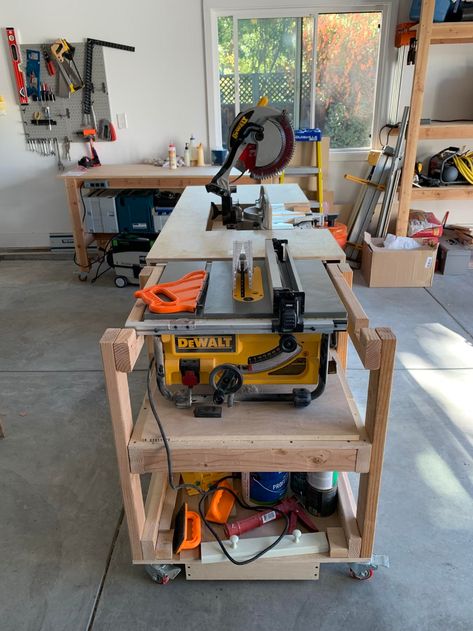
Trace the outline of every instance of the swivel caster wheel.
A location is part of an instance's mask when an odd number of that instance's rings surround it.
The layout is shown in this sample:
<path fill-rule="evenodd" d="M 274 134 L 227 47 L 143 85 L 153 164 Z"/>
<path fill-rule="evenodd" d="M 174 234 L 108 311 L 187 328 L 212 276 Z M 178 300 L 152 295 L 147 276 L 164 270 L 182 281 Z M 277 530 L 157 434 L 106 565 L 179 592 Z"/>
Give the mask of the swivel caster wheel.
<path fill-rule="evenodd" d="M 114 280 L 115 285 L 119 288 L 123 288 L 127 286 L 128 284 L 128 279 L 124 276 L 116 276 Z"/>
<path fill-rule="evenodd" d="M 372 567 L 368 567 L 358 570 L 353 570 L 350 566 L 349 570 L 349 574 L 351 578 L 362 581 L 363 580 L 368 580 L 372 578 L 374 574 L 374 570 Z"/>
<path fill-rule="evenodd" d="M 177 566 L 169 564 L 150 564 L 145 566 L 145 570 L 152 580 L 158 584 L 166 585 L 172 580 L 181 572 L 181 568 Z"/>

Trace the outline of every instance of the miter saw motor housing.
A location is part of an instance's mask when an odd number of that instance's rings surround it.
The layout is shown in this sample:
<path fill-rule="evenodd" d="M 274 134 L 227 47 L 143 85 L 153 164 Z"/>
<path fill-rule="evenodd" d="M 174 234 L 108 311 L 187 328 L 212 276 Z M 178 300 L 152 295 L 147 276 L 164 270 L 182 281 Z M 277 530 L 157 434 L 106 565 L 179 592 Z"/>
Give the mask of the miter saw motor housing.
<path fill-rule="evenodd" d="M 234 167 L 242 173 L 248 170 L 251 176 L 257 179 L 269 178 L 281 172 L 292 158 L 295 144 L 294 132 L 286 111 L 281 111 L 267 106 L 268 99 L 264 96 L 256 106 L 240 113 L 232 123 L 229 133 L 228 145 L 229 153 L 222 167 L 207 186 L 206 190 L 219 196 L 222 200 L 221 206 L 212 203 L 212 220 L 221 215 L 223 224 L 230 229 L 259 229 L 263 226 L 264 214 L 258 206 L 244 209 L 233 202 L 232 195 L 237 189 L 230 184 L 230 172 Z"/>

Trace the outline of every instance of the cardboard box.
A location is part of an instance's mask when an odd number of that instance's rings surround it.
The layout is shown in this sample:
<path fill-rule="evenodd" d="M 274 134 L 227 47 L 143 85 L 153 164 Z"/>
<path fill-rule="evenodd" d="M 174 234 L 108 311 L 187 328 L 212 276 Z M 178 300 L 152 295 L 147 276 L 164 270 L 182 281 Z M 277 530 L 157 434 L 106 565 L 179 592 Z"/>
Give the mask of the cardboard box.
<path fill-rule="evenodd" d="M 374 238 L 365 233 L 365 240 L 363 244 L 361 269 L 365 280 L 369 287 L 428 287 L 432 286 L 437 250 L 437 246 L 433 247 L 423 245 L 419 248 L 414 250 L 392 250 L 383 248 L 384 238 Z"/>
<path fill-rule="evenodd" d="M 469 272 L 470 259 L 473 253 L 473 249 L 464 245 L 456 238 L 455 231 L 446 229 L 443 235 L 440 239 L 438 255 L 438 268 L 440 273 L 444 275 L 460 275 Z"/>

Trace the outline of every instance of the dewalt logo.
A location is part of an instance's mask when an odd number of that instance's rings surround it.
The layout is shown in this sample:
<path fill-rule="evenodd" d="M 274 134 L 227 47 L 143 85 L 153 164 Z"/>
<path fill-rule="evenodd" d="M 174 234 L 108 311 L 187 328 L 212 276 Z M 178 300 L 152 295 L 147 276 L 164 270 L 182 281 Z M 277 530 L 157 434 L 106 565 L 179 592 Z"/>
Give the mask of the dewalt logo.
<path fill-rule="evenodd" d="M 239 132 L 243 126 L 247 123 L 249 119 L 245 116 L 242 116 L 234 131 L 232 133 L 232 137 L 235 139 L 239 138 L 238 137 Z"/>
<path fill-rule="evenodd" d="M 175 336 L 175 351 L 179 353 L 188 353 L 235 352 L 235 335 L 223 335 L 221 336 Z"/>

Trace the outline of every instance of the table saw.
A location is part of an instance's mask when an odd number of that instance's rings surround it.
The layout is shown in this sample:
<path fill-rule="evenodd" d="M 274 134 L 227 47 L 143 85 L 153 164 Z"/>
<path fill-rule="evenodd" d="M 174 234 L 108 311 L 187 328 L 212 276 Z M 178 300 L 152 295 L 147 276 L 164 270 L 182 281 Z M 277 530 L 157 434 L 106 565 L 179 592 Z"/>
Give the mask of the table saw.
<path fill-rule="evenodd" d="M 265 257 L 252 259 L 251 242 L 235 241 L 233 259 L 224 261 L 172 261 L 166 264 L 159 284 L 136 293 L 147 305 L 143 321 L 131 324 L 137 331 L 154 337 L 158 384 L 161 393 L 180 407 L 189 407 L 195 403 L 233 404 L 234 400 L 251 400 L 291 402 L 297 407 L 304 407 L 323 393 L 328 368 L 329 346 L 338 331 L 347 330 L 347 314 L 321 260 L 293 260 L 287 241 L 279 239 L 267 239 L 265 245 Z"/>

